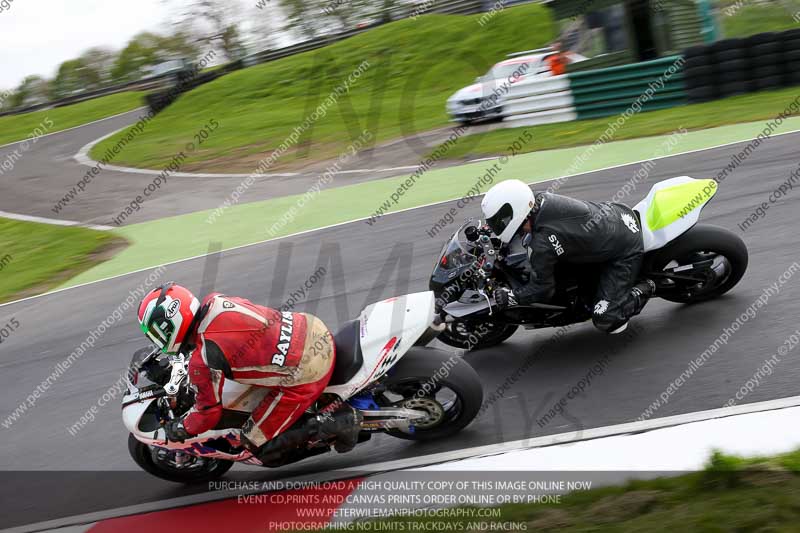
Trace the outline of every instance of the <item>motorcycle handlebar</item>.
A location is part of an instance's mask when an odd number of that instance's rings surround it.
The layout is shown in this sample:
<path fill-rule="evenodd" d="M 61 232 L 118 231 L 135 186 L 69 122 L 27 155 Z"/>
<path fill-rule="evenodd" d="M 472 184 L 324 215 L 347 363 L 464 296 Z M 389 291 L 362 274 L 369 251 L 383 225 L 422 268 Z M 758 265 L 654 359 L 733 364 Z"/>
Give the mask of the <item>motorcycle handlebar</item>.
<path fill-rule="evenodd" d="M 496 256 L 496 251 L 489 235 L 483 233 L 478 240 L 478 244 L 480 247 L 482 252 L 479 260 L 482 260 L 482 264 L 479 272 L 482 278 L 481 282 L 482 286 L 490 277 L 493 270 Z"/>

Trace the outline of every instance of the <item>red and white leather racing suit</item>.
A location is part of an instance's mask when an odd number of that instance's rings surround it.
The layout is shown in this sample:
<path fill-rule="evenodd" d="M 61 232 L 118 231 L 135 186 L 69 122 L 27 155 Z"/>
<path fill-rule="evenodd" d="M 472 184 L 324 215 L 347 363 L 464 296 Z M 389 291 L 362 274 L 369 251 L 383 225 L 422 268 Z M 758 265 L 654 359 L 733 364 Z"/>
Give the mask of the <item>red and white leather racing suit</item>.
<path fill-rule="evenodd" d="M 198 434 L 213 428 L 218 422 L 222 413 L 221 399 L 223 384 L 226 378 L 241 383 L 270 388 L 269 392 L 253 412 L 242 430 L 242 434 L 253 444 L 261 446 L 293 425 L 320 395 L 329 382 L 334 367 L 335 351 L 332 334 L 320 319 L 310 314 L 285 312 L 254 304 L 245 299 L 213 293 L 205 298 L 201 309 L 207 309 L 197 328 L 189 363 L 189 380 L 196 388 L 196 403 L 184 419 L 184 427 L 190 434 Z"/>

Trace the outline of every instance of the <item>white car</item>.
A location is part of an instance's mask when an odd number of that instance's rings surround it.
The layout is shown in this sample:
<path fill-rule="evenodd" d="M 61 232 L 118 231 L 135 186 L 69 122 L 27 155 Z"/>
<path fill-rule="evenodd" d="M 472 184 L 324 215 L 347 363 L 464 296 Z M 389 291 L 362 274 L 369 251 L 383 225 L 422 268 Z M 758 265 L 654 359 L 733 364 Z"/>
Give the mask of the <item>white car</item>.
<path fill-rule="evenodd" d="M 510 85 L 526 79 L 551 77 L 552 73 L 546 61 L 548 57 L 556 53 L 549 48 L 514 54 L 508 59 L 495 64 L 485 75 L 476 79 L 474 84 L 461 89 L 447 100 L 446 108 L 451 120 L 465 124 L 478 121 L 501 117 L 503 101 Z M 587 59 L 577 54 L 566 52 L 570 63 Z"/>

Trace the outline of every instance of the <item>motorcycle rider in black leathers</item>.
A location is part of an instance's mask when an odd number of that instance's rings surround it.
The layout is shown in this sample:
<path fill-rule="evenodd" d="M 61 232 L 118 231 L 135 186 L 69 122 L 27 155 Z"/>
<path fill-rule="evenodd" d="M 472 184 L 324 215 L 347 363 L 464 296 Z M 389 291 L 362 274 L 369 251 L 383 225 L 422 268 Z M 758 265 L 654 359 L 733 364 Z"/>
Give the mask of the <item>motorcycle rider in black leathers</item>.
<path fill-rule="evenodd" d="M 643 260 L 643 240 L 639 221 L 634 211 L 622 204 L 587 202 L 552 193 L 535 193 L 524 183 L 517 180 L 509 180 L 497 184 L 488 191 L 481 205 L 487 224 L 505 245 L 517 234 L 522 236 L 530 257 L 531 271 L 528 283 L 515 291 L 503 288 L 495 290 L 495 299 L 499 307 L 533 303 L 550 303 L 555 293 L 555 268 L 558 263 L 590 264 L 600 268 L 599 283 L 594 298 L 593 323 L 600 330 L 609 333 L 619 333 L 626 330 L 628 319 L 639 314 L 657 287 L 651 279 L 637 280 Z"/>

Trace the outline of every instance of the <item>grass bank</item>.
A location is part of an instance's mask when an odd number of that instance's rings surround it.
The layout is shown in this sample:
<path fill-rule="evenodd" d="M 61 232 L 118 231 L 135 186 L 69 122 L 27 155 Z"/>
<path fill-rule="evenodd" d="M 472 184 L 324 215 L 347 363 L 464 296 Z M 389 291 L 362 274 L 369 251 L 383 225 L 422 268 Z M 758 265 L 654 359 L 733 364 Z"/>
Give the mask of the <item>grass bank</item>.
<path fill-rule="evenodd" d="M 143 92 L 123 92 L 82 102 L 67 106 L 17 115 L 13 115 L 0 117 L 0 144 L 4 144 L 31 138 L 36 135 L 56 132 L 135 109 L 144 105 Z"/>
<path fill-rule="evenodd" d="M 41 293 L 90 268 L 112 256 L 114 252 L 124 246 L 124 239 L 103 231 L 97 231 L 79 227 L 68 227 L 19 221 L 0 218 L 0 302 L 8 301 L 22 297 Z"/>
<path fill-rule="evenodd" d="M 752 4 L 738 0 L 729 3 L 721 11 L 720 21 L 724 38 L 733 38 L 744 37 L 764 32 L 779 32 L 799 28 L 800 24 L 793 18 L 800 15 L 800 3 L 796 0 L 786 0 L 782 2 L 776 2 L 771 5 L 766 3 Z"/>
<path fill-rule="evenodd" d="M 300 126 L 299 139 L 287 142 L 280 158 L 268 170 L 282 169 L 337 155 L 367 128 L 378 142 L 446 125 L 445 99 L 510 53 L 546 45 L 554 36 L 554 25 L 548 8 L 534 4 L 505 9 L 482 27 L 478 23 L 480 16 L 430 15 L 394 22 L 326 47 L 231 73 L 185 94 L 150 122 L 145 132 L 127 145 L 114 162 L 135 167 L 162 168 L 212 119 L 221 124 L 185 162 L 183 169 L 251 173 L 262 159 L 276 149 Z M 94 148 L 95 158 L 118 141 L 114 135 Z M 337 97 L 330 97 L 356 71 L 361 73 L 352 78 L 348 92 Z M 303 123 L 317 111 L 318 119 Z"/>

